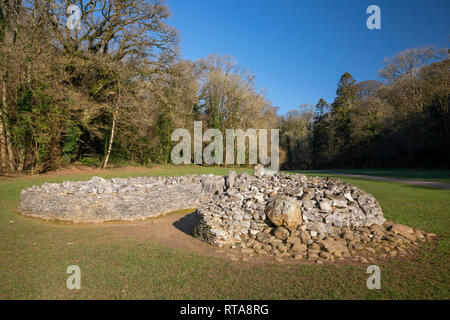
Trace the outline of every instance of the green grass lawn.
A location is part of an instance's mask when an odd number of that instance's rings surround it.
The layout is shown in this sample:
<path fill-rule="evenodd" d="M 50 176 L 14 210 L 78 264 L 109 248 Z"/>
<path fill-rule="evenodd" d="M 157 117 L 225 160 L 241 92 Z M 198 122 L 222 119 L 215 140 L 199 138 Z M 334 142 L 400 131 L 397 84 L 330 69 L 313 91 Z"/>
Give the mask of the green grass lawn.
<path fill-rule="evenodd" d="M 0 299 L 268 299 L 450 299 L 450 242 L 449 238 L 450 222 L 450 191 L 436 190 L 393 183 L 386 183 L 345 177 L 341 179 L 354 184 L 377 197 L 388 219 L 439 234 L 442 238 L 437 245 L 426 244 L 414 258 L 392 260 L 380 263 L 382 290 L 369 290 L 366 286 L 366 265 L 298 265 L 282 266 L 275 264 L 250 267 L 243 262 L 232 262 L 224 259 L 204 256 L 163 246 L 157 242 L 145 241 L 132 235 L 121 236 L 99 226 L 76 226 L 51 224 L 18 215 L 16 210 L 21 189 L 35 184 L 88 179 L 92 174 L 54 175 L 15 178 L 8 180 L 0 180 Z M 190 166 L 182 167 L 163 166 L 159 168 L 128 171 L 119 169 L 96 174 L 107 178 L 146 175 L 173 175 L 193 173 L 209 173 L 224 174 L 228 169 L 206 168 Z M 80 265 L 82 276 L 81 290 L 67 290 L 66 285 L 66 268 L 70 265 Z"/>
<path fill-rule="evenodd" d="M 344 169 L 340 170 L 331 170 L 337 173 L 341 172 L 354 174 L 386 177 L 419 180 L 435 181 L 439 182 L 450 183 L 450 170 L 440 169 L 427 169 L 429 170 L 421 169 L 423 170 L 415 169 Z M 330 170 L 320 170 L 318 171 L 305 171 L 311 173 L 332 171 Z"/>

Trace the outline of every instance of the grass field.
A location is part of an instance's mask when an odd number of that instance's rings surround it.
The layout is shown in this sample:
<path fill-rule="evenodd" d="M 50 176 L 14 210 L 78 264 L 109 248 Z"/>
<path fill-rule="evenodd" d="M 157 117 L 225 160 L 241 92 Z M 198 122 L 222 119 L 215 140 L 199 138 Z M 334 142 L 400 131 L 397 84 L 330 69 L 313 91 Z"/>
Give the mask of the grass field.
<path fill-rule="evenodd" d="M 154 241 L 145 240 L 136 236 L 113 233 L 110 229 L 99 226 L 76 226 L 51 224 L 18 215 L 16 210 L 21 189 L 35 184 L 88 179 L 93 173 L 76 173 L 0 179 L 0 299 L 450 299 L 450 242 L 449 238 L 450 222 L 450 191 L 343 177 L 342 180 L 355 184 L 377 197 L 384 211 L 386 218 L 440 235 L 441 239 L 437 245 L 433 244 L 424 245 L 418 254 L 413 257 L 380 262 L 382 286 L 380 290 L 369 290 L 366 286 L 367 275 L 365 264 L 327 265 L 285 265 L 270 264 L 250 267 L 244 262 L 233 262 L 220 258 L 205 256 L 169 247 Z M 214 168 L 165 166 L 151 169 L 115 170 L 99 171 L 94 174 L 105 178 L 150 175 L 175 175 L 193 173 L 210 173 L 223 174 L 228 170 Z M 82 290 L 67 290 L 66 285 L 66 268 L 70 265 L 78 265 L 82 269 Z"/>
<path fill-rule="evenodd" d="M 450 170 L 442 169 L 431 169 L 427 170 L 421 169 L 422 170 L 414 169 L 405 169 L 399 168 L 401 169 L 352 169 L 332 170 L 333 172 L 338 173 L 340 172 L 353 174 L 385 177 L 418 180 L 423 180 L 450 183 Z M 320 173 L 322 171 L 308 171 L 312 174 L 316 172 Z"/>

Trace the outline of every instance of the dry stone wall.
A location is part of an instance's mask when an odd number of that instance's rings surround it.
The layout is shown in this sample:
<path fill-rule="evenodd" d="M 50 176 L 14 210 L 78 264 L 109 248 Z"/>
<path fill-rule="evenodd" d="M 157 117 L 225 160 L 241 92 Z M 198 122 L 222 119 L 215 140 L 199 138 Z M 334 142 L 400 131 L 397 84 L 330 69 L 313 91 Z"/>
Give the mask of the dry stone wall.
<path fill-rule="evenodd" d="M 210 189 L 223 185 L 223 177 L 200 175 L 191 175 L 178 177 L 143 177 L 122 179 L 116 178 L 109 180 L 98 177 L 94 177 L 88 181 L 53 183 L 46 183 L 40 186 L 35 186 L 22 190 L 18 210 L 23 214 L 46 219 L 53 219 L 78 223 L 92 223 L 121 220 L 140 220 L 187 208 L 196 208 L 200 202 L 206 200 L 210 192 L 216 192 Z"/>

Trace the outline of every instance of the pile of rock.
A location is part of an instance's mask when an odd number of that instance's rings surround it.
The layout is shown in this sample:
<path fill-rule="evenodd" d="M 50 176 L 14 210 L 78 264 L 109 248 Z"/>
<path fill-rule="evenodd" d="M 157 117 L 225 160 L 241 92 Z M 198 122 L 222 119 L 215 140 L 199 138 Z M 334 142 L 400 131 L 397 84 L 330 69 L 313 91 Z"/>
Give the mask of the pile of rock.
<path fill-rule="evenodd" d="M 274 175 L 257 177 L 244 173 L 237 176 L 235 172 L 231 170 L 225 178 L 225 192 L 215 192 L 210 200 L 201 204 L 197 209 L 198 223 L 194 233 L 214 244 L 219 245 L 228 244 L 241 240 L 241 236 L 250 235 L 255 235 L 266 227 L 269 220 L 273 226 L 279 227 L 276 231 L 280 236 L 298 228 L 309 231 L 313 236 L 336 235 L 344 227 L 370 226 L 374 224 L 382 225 L 385 221 L 382 211 L 375 198 L 356 187 L 330 178 L 308 178 L 303 175 L 278 173 Z"/>
<path fill-rule="evenodd" d="M 279 259 L 285 257 L 297 259 L 306 259 L 316 261 L 342 259 L 346 257 L 359 257 L 362 261 L 366 260 L 365 256 L 394 256 L 400 253 L 408 253 L 407 249 L 419 241 L 431 240 L 433 235 L 404 226 L 386 222 L 381 208 L 374 197 L 355 186 L 330 178 L 308 178 L 304 175 L 279 173 L 269 176 L 261 174 L 254 176 L 244 173 L 238 175 L 234 172 L 229 172 L 225 179 L 225 192 L 216 191 L 210 200 L 201 203 L 196 211 L 197 223 L 194 229 L 195 236 L 214 245 L 220 246 L 239 247 L 245 255 L 272 255 Z"/>
<path fill-rule="evenodd" d="M 196 208 L 199 203 L 207 199 L 209 194 L 217 191 L 210 188 L 216 188 L 222 184 L 223 189 L 223 177 L 202 175 L 190 175 L 177 177 L 143 177 L 122 179 L 116 178 L 109 180 L 98 177 L 94 177 L 88 181 L 71 182 L 67 181 L 60 184 L 54 183 L 46 183 L 41 186 L 35 186 L 22 190 L 18 210 L 23 214 L 46 219 L 54 219 L 79 223 L 80 222 L 86 223 L 122 220 L 140 220 L 183 209 Z"/>

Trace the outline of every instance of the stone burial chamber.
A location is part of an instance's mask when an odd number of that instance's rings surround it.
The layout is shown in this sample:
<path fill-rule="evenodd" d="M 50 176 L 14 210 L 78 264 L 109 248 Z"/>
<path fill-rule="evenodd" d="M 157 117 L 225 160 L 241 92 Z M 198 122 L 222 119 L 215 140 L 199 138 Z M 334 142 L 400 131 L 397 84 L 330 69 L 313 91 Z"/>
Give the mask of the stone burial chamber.
<path fill-rule="evenodd" d="M 382 211 L 375 198 L 356 187 L 345 184 L 334 179 L 307 178 L 303 175 L 295 174 L 291 175 L 282 173 L 268 177 L 264 176 L 256 177 L 243 173 L 236 177 L 235 172 L 229 172 L 226 178 L 226 192 L 221 193 L 217 192 L 207 201 L 202 202 L 197 209 L 199 220 L 194 233 L 212 244 L 221 245 L 241 241 L 242 236 L 256 235 L 271 224 L 274 228 L 273 233 L 281 240 L 286 240 L 291 232 L 295 230 L 308 230 L 312 236 L 323 236 L 337 233 L 343 227 L 350 227 L 381 225 L 385 222 Z"/>
<path fill-rule="evenodd" d="M 182 209 L 196 208 L 200 203 L 208 198 L 208 194 L 215 192 L 217 187 L 224 184 L 224 178 L 218 176 L 196 175 L 175 177 L 157 177 L 115 178 L 108 180 L 98 177 L 93 177 L 88 181 L 53 183 L 46 183 L 40 186 L 32 186 L 21 191 L 18 210 L 23 214 L 50 220 L 59 220 L 77 223 L 97 223 L 111 221 L 129 221 L 142 220 Z"/>
<path fill-rule="evenodd" d="M 51 220 L 59 220 L 77 223 L 97 223 L 109 221 L 129 221 L 142 220 L 182 209 L 196 208 L 195 217 L 196 221 L 192 235 L 215 246 L 237 248 L 245 256 L 273 256 L 280 261 L 285 258 L 310 260 L 319 263 L 349 258 L 365 261 L 378 257 L 393 257 L 399 254 L 410 254 L 418 242 L 431 241 L 435 235 L 386 221 L 380 206 L 374 197 L 355 186 L 330 178 L 309 178 L 302 174 L 265 173 L 263 166 L 257 165 L 253 176 L 245 172 L 238 175 L 230 170 L 226 176 L 206 175 L 190 175 L 174 177 L 142 177 L 122 179 L 116 178 L 108 180 L 94 176 L 90 181 L 47 183 L 22 190 L 18 210 L 25 215 Z"/>

